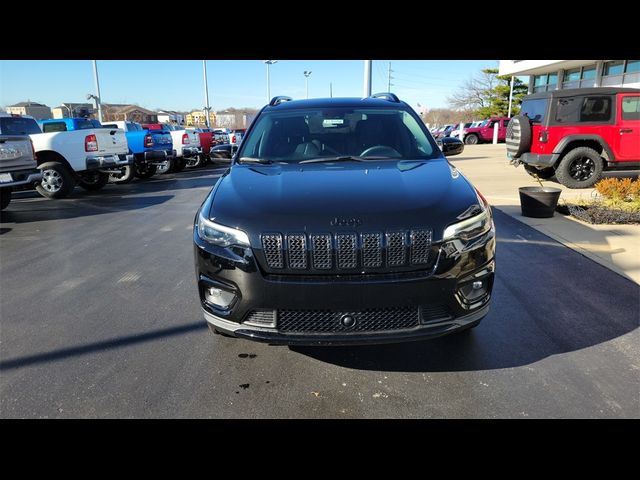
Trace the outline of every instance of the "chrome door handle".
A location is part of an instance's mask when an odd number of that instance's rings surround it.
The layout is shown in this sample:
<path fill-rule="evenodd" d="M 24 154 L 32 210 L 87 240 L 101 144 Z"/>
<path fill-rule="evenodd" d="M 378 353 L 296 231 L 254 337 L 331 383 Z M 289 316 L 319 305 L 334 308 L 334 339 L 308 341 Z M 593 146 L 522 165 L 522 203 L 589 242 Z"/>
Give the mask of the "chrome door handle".
<path fill-rule="evenodd" d="M 623 128 L 625 129 L 620 129 L 620 134 L 629 133 L 630 133 L 634 130 L 629 128 Z"/>

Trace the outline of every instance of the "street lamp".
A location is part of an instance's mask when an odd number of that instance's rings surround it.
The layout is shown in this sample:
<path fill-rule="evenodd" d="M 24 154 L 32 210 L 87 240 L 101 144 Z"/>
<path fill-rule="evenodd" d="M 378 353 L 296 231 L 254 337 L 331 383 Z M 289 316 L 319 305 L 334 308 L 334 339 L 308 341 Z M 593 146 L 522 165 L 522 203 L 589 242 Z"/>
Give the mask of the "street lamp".
<path fill-rule="evenodd" d="M 305 77 L 306 96 L 307 100 L 309 98 L 308 83 L 308 79 L 312 72 L 313 71 L 306 71 L 306 69 L 303 73 Z"/>
<path fill-rule="evenodd" d="M 267 71 L 267 103 L 270 102 L 271 98 L 270 89 L 270 65 L 274 64 L 278 62 L 277 60 L 264 60 L 265 65 L 266 63 Z"/>
<path fill-rule="evenodd" d="M 100 104 L 100 100 L 98 96 L 91 94 L 87 94 L 87 97 L 86 95 L 87 100 L 93 100 L 94 106 L 97 111 L 98 111 L 99 121 L 102 122 L 102 112 Z M 126 117 L 125 115 L 125 119 L 126 121 Z"/>

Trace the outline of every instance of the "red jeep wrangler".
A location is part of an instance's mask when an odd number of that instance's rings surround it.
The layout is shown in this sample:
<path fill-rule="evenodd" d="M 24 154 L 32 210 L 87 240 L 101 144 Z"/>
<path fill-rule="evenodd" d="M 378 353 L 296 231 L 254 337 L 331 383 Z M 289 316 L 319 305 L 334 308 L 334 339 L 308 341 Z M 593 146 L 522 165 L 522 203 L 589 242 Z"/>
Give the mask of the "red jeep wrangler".
<path fill-rule="evenodd" d="M 523 100 L 520 114 L 512 118 L 507 131 L 506 145 L 508 158 L 516 167 L 522 162 L 529 173 L 547 179 L 555 175 L 560 183 L 570 188 L 585 188 L 593 186 L 602 176 L 604 170 L 631 170 L 640 168 L 640 89 L 603 87 L 557 90 L 527 95 Z"/>
<path fill-rule="evenodd" d="M 494 129 L 494 125 L 498 122 L 498 142 L 502 142 L 505 141 L 506 134 L 510 118 L 508 117 L 492 117 L 489 119 L 484 121 L 480 126 L 471 128 L 464 128 L 464 143 L 467 144 L 490 143 L 493 141 Z"/>

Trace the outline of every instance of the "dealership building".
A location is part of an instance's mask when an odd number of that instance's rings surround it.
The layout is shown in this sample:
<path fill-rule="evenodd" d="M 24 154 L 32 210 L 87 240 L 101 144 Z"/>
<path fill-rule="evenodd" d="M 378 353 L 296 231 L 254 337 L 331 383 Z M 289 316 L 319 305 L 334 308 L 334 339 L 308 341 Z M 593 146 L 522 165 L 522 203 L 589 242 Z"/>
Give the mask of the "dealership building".
<path fill-rule="evenodd" d="M 529 76 L 529 94 L 543 91 L 572 88 L 607 87 L 605 86 L 640 88 L 640 60 L 499 60 L 499 75 Z"/>

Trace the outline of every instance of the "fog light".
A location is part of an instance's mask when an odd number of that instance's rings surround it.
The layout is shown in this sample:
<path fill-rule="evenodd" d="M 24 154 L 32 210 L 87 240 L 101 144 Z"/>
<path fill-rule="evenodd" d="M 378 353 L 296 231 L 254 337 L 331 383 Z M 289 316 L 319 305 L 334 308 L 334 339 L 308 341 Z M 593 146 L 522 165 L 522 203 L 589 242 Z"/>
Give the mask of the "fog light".
<path fill-rule="evenodd" d="M 460 287 L 459 290 L 465 300 L 469 302 L 472 302 L 486 295 L 487 291 L 487 286 L 484 280 L 476 281 L 468 283 Z"/>
<path fill-rule="evenodd" d="M 230 292 L 214 287 L 207 287 L 204 291 L 205 300 L 209 303 L 218 307 L 223 308 L 228 308 L 236 297 L 234 293 Z"/>

